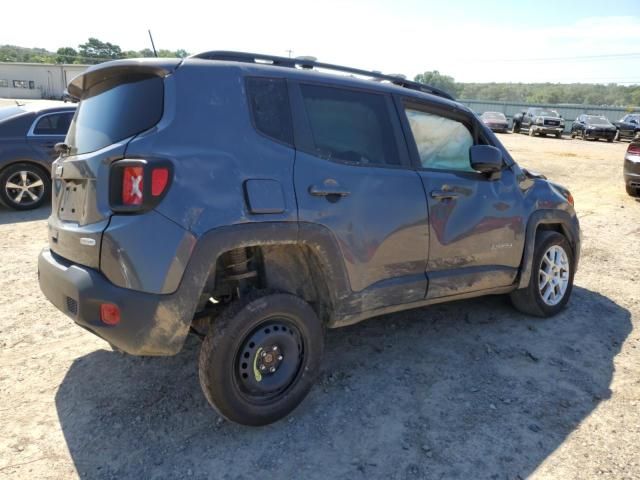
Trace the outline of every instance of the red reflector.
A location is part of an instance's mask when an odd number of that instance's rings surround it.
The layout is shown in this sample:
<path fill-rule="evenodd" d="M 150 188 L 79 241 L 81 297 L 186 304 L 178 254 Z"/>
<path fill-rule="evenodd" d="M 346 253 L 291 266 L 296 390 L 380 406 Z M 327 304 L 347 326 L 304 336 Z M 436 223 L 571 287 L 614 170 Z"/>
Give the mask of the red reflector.
<path fill-rule="evenodd" d="M 636 155 L 640 155 L 640 144 L 630 144 L 627 151 L 628 154 Z"/>
<path fill-rule="evenodd" d="M 141 205 L 143 198 L 143 167 L 125 167 L 123 172 L 122 197 L 122 201 L 124 205 Z"/>
<path fill-rule="evenodd" d="M 108 325 L 117 325 L 120 321 L 120 311 L 118 305 L 105 303 L 100 305 L 100 314 L 102 322 Z"/>
<path fill-rule="evenodd" d="M 152 172 L 152 196 L 156 197 L 161 195 L 164 191 L 168 183 L 169 177 L 169 172 L 168 168 L 155 168 Z"/>

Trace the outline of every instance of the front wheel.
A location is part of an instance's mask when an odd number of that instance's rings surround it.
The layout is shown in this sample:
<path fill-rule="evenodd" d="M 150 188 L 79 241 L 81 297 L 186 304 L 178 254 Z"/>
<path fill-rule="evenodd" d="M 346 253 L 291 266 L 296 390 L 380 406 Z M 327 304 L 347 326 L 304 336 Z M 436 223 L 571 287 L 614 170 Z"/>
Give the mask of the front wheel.
<path fill-rule="evenodd" d="M 534 136 L 535 134 L 533 127 L 530 124 L 528 131 L 528 135 L 530 136 Z"/>
<path fill-rule="evenodd" d="M 260 426 L 275 422 L 290 413 L 306 397 L 318 374 L 323 350 L 323 329 L 320 321 L 312 308 L 302 299 L 293 295 L 281 293 L 266 293 L 257 291 L 231 304 L 214 322 L 203 342 L 199 358 L 199 378 L 202 389 L 209 403 L 226 419 L 245 425 Z"/>
<path fill-rule="evenodd" d="M 554 231 L 542 231 L 536 237 L 536 243 L 534 251 L 531 276 L 528 287 L 511 292 L 511 300 L 516 309 L 524 313 L 540 317 L 549 317 L 555 315 L 566 305 L 572 292 L 574 273 L 573 268 L 574 262 L 572 249 L 567 240 L 562 234 Z"/>
<path fill-rule="evenodd" d="M 50 198 L 51 186 L 49 175 L 43 168 L 29 163 L 17 163 L 5 168 L 0 174 L 0 200 L 8 207 L 18 210 L 26 210 L 35 209 L 41 206 Z"/>

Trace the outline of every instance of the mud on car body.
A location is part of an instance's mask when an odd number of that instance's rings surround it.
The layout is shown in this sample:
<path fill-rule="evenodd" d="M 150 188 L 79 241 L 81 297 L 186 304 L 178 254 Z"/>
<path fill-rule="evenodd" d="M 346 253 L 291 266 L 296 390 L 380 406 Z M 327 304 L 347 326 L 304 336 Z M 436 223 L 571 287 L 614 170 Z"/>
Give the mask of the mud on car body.
<path fill-rule="evenodd" d="M 39 285 L 49 300 L 79 324 L 127 353 L 139 355 L 171 355 L 179 352 L 190 329 L 203 337 L 199 361 L 200 383 L 209 402 L 227 419 L 250 425 L 263 425 L 285 416 L 303 400 L 320 368 L 324 331 L 386 313 L 485 294 L 510 294 L 515 307 L 531 315 L 547 316 L 557 313 L 568 302 L 580 250 L 580 232 L 569 191 L 519 167 L 494 135 L 466 108 L 435 88 L 391 76 L 304 60 L 229 52 L 209 52 L 186 59 L 121 60 L 93 66 L 70 84 L 69 92 L 81 100 L 66 141 L 68 152 L 54 163 L 53 211 L 49 221 L 50 246 L 39 257 Z M 321 73 L 318 68 L 369 77 L 380 81 Z"/>

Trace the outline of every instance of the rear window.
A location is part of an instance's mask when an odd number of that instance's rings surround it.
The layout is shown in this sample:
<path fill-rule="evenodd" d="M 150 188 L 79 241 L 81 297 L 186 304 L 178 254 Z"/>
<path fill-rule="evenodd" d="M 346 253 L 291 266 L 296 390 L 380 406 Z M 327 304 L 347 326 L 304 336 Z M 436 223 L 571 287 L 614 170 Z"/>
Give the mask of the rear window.
<path fill-rule="evenodd" d="M 162 77 L 136 74 L 107 79 L 84 92 L 68 133 L 66 142 L 70 147 L 72 155 L 92 152 L 144 131 L 157 124 L 162 115 L 164 90 Z"/>

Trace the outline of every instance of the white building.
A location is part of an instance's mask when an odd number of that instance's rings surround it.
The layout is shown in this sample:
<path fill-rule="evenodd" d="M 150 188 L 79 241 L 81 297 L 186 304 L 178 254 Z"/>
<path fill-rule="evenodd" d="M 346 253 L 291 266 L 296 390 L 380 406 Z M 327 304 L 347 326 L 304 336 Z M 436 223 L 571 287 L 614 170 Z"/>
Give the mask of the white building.
<path fill-rule="evenodd" d="M 89 65 L 62 64 L 22 63 L 0 62 L 0 98 L 31 99 L 61 99 L 64 90 L 72 79 L 87 69 Z"/>

